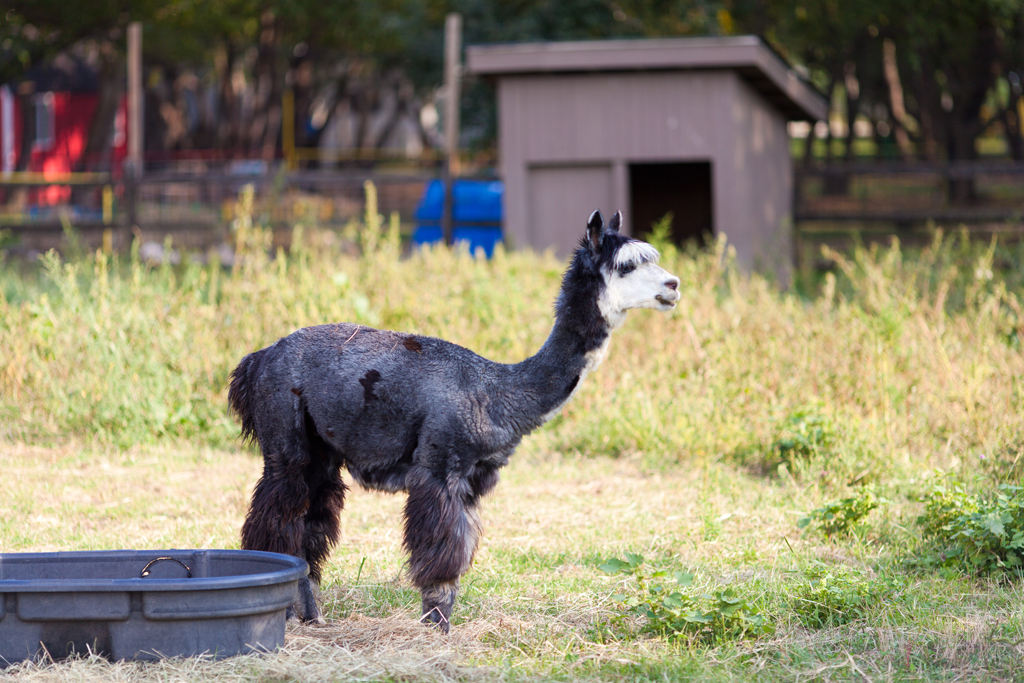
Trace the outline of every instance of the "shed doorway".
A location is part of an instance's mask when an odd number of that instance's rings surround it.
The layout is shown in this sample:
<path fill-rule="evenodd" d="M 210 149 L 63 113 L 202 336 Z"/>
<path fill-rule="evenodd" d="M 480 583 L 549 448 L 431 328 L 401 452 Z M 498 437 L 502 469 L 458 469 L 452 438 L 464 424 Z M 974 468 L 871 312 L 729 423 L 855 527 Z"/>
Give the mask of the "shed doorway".
<path fill-rule="evenodd" d="M 632 228 L 634 236 L 643 237 L 651 232 L 652 226 L 663 218 L 667 212 L 672 212 L 671 240 L 681 246 L 693 241 L 699 246 L 705 246 L 713 242 L 714 233 L 712 207 L 711 161 L 679 163 L 635 163 L 629 165 Z"/>

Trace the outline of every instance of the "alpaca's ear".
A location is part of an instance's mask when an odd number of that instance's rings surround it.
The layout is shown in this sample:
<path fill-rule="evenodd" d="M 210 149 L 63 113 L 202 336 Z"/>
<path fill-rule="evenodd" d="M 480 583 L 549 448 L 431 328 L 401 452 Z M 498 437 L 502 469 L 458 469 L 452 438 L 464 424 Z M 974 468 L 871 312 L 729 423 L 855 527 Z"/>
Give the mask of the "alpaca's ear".
<path fill-rule="evenodd" d="M 595 252 L 600 251 L 604 230 L 604 224 L 603 217 L 600 210 L 595 210 L 591 215 L 587 222 L 588 233 L 588 237 L 592 248 Z"/>
<path fill-rule="evenodd" d="M 620 230 L 622 222 L 622 215 L 620 211 L 617 211 L 613 216 L 609 223 L 608 227 L 608 231 L 611 232 L 618 233 Z"/>

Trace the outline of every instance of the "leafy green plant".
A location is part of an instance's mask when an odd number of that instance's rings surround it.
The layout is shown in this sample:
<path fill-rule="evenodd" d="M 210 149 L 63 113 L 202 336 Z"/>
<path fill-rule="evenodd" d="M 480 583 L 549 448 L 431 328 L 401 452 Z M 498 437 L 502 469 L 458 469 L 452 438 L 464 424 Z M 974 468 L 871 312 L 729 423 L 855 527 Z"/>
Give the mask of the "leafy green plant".
<path fill-rule="evenodd" d="M 1009 573 L 1021 576 L 1024 570 L 1024 487 L 1002 484 L 995 494 L 969 494 L 959 485 L 937 486 L 924 498 L 925 510 L 917 520 L 925 536 L 931 542 L 921 560 L 924 565 L 948 567 L 967 567 L 975 573 L 999 575 Z"/>
<path fill-rule="evenodd" d="M 793 590 L 790 606 L 800 623 L 809 628 L 819 629 L 839 626 L 864 617 L 872 607 L 892 593 L 897 586 L 893 580 L 883 581 L 866 576 L 864 572 L 815 564 L 804 571 L 804 579 Z"/>
<path fill-rule="evenodd" d="M 671 639 L 680 638 L 707 643 L 747 638 L 755 638 L 773 633 L 774 629 L 757 608 L 730 588 L 712 593 L 692 594 L 687 590 L 693 587 L 694 573 L 680 571 L 650 571 L 644 566 L 644 557 L 626 552 L 624 561 L 613 557 L 598 568 L 609 575 L 625 575 L 628 579 L 622 584 L 623 591 L 611 596 L 622 612 L 617 622 L 622 623 L 632 615 L 641 617 L 645 623 L 641 629 L 642 633 L 654 633 Z"/>
<path fill-rule="evenodd" d="M 769 451 L 776 461 L 776 465 L 785 464 L 792 472 L 813 456 L 818 455 L 828 450 L 835 440 L 835 431 L 831 420 L 808 409 L 804 408 L 793 412 L 778 426 L 776 437 L 769 447 Z"/>
<path fill-rule="evenodd" d="M 776 421 L 768 439 L 749 443 L 734 450 L 729 456 L 731 460 L 762 475 L 768 475 L 785 471 L 798 478 L 820 470 L 822 477 L 850 479 L 854 468 L 863 469 L 859 464 L 842 464 L 843 454 L 852 455 L 852 443 L 840 443 L 837 434 L 837 428 L 832 419 L 822 415 L 814 405 L 795 408 L 782 419 Z"/>
<path fill-rule="evenodd" d="M 829 538 L 848 534 L 870 511 L 876 508 L 885 501 L 875 498 L 871 492 L 865 491 L 858 495 L 837 500 L 811 511 L 808 515 L 800 518 L 797 523 L 798 528 L 804 529 L 812 524 Z"/>

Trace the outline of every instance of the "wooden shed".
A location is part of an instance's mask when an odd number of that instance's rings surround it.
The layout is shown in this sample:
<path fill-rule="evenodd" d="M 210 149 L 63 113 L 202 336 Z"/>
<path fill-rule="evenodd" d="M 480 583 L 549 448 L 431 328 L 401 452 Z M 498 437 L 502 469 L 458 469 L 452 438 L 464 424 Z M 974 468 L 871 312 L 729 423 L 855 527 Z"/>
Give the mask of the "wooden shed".
<path fill-rule="evenodd" d="M 599 207 L 606 215 L 622 209 L 628 232 L 643 234 L 670 210 L 673 214 L 673 235 L 678 242 L 724 233 L 735 247 L 741 265 L 786 271 L 791 257 L 792 169 L 786 123 L 791 120 L 818 120 L 827 117 L 826 101 L 755 36 L 484 45 L 467 47 L 468 72 L 497 80 L 500 169 L 505 183 L 505 237 L 512 247 L 554 248 L 562 256 L 574 249 L 590 212 Z"/>

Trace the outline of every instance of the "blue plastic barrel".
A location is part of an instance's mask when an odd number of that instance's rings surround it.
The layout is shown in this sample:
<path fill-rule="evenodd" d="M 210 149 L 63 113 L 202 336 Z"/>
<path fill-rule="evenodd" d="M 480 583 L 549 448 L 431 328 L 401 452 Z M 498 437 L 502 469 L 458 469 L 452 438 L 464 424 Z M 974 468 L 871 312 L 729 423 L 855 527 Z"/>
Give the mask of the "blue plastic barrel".
<path fill-rule="evenodd" d="M 453 237 L 455 242 L 467 242 L 471 253 L 476 253 L 477 248 L 482 248 L 489 259 L 493 254 L 494 246 L 502 240 L 503 209 L 502 205 L 503 185 L 502 181 L 461 179 L 454 182 L 453 197 Z M 442 180 L 432 180 L 426 187 L 415 214 L 417 225 L 412 238 L 414 244 L 419 245 L 443 241 L 441 219 L 443 210 L 444 194 Z"/>

